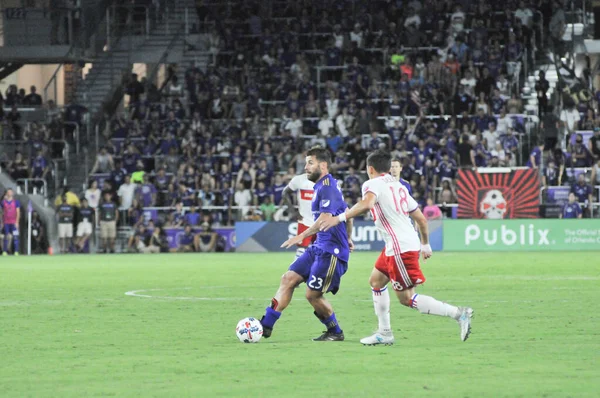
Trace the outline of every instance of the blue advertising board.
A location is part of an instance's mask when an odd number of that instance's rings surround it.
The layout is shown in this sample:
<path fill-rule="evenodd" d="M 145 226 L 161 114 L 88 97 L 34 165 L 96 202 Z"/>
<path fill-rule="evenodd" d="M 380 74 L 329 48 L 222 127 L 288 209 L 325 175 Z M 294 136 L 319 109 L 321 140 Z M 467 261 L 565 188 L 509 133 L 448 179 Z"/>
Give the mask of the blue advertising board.
<path fill-rule="evenodd" d="M 282 249 L 280 246 L 284 241 L 297 234 L 297 222 L 237 222 L 235 226 L 236 232 L 236 251 L 241 252 L 270 252 L 285 251 L 289 249 Z M 381 251 L 384 247 L 384 243 L 373 222 L 367 221 L 356 221 L 353 226 L 352 239 L 354 243 L 356 251 Z M 433 221 L 429 223 L 430 235 L 430 240 L 433 250 L 442 250 L 442 220 L 438 221 Z"/>

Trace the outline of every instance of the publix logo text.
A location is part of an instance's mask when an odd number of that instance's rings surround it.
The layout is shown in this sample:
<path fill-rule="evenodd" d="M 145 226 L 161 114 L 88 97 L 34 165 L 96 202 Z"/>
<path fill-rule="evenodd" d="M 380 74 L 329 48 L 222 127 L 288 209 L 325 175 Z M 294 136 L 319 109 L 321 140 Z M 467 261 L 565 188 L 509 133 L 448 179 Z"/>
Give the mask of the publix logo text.
<path fill-rule="evenodd" d="M 535 228 L 534 224 L 524 225 L 522 224 L 513 229 L 509 228 L 505 225 L 501 225 L 500 228 L 483 228 L 478 225 L 472 224 L 466 227 L 464 237 L 465 246 L 468 246 L 473 243 L 483 243 L 487 245 L 493 245 L 500 244 L 508 246 L 517 245 L 540 246 L 549 245 L 556 242 L 549 240 L 549 229 Z"/>

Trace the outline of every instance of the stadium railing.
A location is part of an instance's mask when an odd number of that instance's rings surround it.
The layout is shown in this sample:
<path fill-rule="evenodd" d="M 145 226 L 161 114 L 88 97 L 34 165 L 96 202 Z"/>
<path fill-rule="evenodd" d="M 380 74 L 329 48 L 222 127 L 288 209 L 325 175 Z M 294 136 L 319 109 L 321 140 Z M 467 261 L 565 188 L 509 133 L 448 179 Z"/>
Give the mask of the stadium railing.
<path fill-rule="evenodd" d="M 29 194 L 38 195 L 43 195 L 47 200 L 48 196 L 48 188 L 46 180 L 41 178 L 25 178 L 21 179 L 17 179 L 16 181 L 18 185 L 18 191 L 22 185 L 24 192 L 18 192 L 19 194 L 23 193 L 29 195 Z M 38 186 L 41 185 L 41 188 Z"/>

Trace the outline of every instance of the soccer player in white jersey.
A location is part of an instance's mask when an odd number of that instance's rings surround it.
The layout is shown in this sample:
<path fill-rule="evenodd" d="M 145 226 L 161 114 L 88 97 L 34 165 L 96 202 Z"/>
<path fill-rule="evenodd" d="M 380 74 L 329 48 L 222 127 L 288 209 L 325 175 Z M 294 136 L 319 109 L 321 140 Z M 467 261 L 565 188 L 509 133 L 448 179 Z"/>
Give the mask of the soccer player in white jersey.
<path fill-rule="evenodd" d="M 314 192 L 314 182 L 309 180 L 306 173 L 293 177 L 282 193 L 283 197 L 283 202 L 292 213 L 292 218 L 298 220 L 297 236 L 310 228 L 314 223 L 311 205 Z M 296 251 L 296 258 L 300 257 L 306 250 L 306 249 L 312 242 L 316 235 L 306 237 L 299 245 Z M 297 196 L 298 210 L 297 212 L 291 199 L 291 195 L 295 192 Z"/>
<path fill-rule="evenodd" d="M 375 310 L 379 323 L 378 331 L 371 336 L 361 339 L 361 343 L 368 345 L 383 344 L 393 344 L 394 340 L 390 324 L 390 299 L 386 284 L 390 281 L 402 305 L 416 309 L 421 313 L 449 317 L 458 321 L 460 328 L 460 339 L 465 342 L 471 331 L 471 319 L 474 311 L 468 307 L 458 307 L 439 301 L 432 297 L 415 293 L 415 287 L 426 280 L 419 266 L 419 255 L 421 251 L 424 261 L 432 256 L 432 250 L 430 246 L 427 221 L 415 201 L 402 184 L 388 173 L 390 169 L 390 155 L 384 151 L 377 150 L 367 157 L 367 172 L 370 178 L 362 186 L 363 199 L 345 213 L 338 216 L 329 218 L 320 222 L 320 230 L 326 230 L 346 220 L 371 211 L 375 223 L 385 242 L 385 247 L 377 260 L 369 281 L 371 285 Z M 411 223 L 411 217 L 420 228 L 420 240 Z"/>

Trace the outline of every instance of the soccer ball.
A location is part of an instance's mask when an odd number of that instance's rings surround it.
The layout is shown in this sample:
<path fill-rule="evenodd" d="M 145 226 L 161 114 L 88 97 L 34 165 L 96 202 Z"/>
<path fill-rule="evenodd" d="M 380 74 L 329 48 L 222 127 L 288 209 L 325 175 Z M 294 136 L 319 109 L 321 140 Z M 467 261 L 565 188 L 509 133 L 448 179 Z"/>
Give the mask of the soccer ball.
<path fill-rule="evenodd" d="M 259 342 L 262 337 L 263 333 L 263 329 L 261 323 L 256 319 L 252 317 L 248 317 L 243 319 L 239 321 L 236 327 L 236 335 L 241 342 L 246 343 L 255 343 Z"/>

